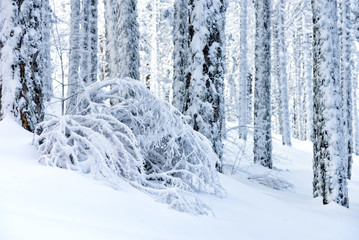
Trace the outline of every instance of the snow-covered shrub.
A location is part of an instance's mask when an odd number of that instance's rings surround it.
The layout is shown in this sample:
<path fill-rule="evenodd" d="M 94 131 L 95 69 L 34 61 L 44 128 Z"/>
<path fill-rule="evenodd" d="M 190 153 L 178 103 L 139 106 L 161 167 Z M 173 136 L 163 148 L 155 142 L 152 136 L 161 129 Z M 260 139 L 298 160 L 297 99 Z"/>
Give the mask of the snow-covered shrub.
<path fill-rule="evenodd" d="M 142 184 L 153 189 L 165 190 L 157 194 L 159 201 L 167 203 L 173 208 L 181 211 L 204 214 L 208 209 L 198 198 L 194 197 L 189 193 L 202 192 L 223 196 L 224 190 L 220 185 L 215 167 L 218 158 L 212 149 L 211 144 L 204 136 L 193 130 L 193 128 L 185 122 L 185 117 L 175 108 L 166 102 L 159 99 L 147 89 L 145 85 L 137 81 L 130 79 L 110 81 L 112 91 L 118 91 L 118 97 L 119 103 L 111 107 L 112 115 L 125 124 L 131 129 L 136 137 L 141 149 L 145 161 L 146 181 Z"/>
<path fill-rule="evenodd" d="M 79 97 L 78 109 L 79 115 L 67 116 L 45 122 L 39 126 L 35 141 L 41 154 L 41 161 L 48 164 L 79 170 L 86 173 L 91 171 L 112 181 L 116 175 L 125 179 L 137 188 L 156 196 L 157 200 L 168 204 L 176 210 L 196 214 L 206 214 L 210 209 L 198 199 L 196 193 L 200 192 L 223 196 L 225 192 L 219 182 L 215 168 L 215 164 L 218 159 L 212 149 L 211 144 L 204 136 L 195 131 L 187 124 L 183 115 L 171 105 L 161 100 L 148 90 L 143 83 L 128 78 L 121 80 L 117 79 L 94 83 L 87 87 Z"/>
<path fill-rule="evenodd" d="M 112 115 L 131 129 L 139 142 L 145 161 L 145 168 L 147 179 L 156 181 L 150 182 L 153 187 L 164 186 L 175 186 L 185 190 L 196 191 L 202 191 L 207 193 L 220 194 L 224 191 L 220 186 L 214 166 L 217 160 L 217 156 L 213 151 L 210 143 L 204 136 L 193 130 L 192 127 L 186 124 L 184 117 L 178 110 L 171 105 L 159 99 L 147 89 L 145 85 L 139 82 L 135 82 L 131 79 L 112 81 L 112 89 L 119 88 L 120 103 L 112 107 Z"/>
<path fill-rule="evenodd" d="M 257 174 L 249 177 L 247 178 L 250 180 L 252 180 L 258 183 L 273 189 L 278 190 L 294 190 L 294 185 L 281 178 L 276 177 L 272 177 L 268 174 Z"/>
<path fill-rule="evenodd" d="M 42 123 L 37 127 L 37 135 L 35 135 L 35 143 L 41 155 L 40 160 L 41 163 L 68 169 L 77 170 L 83 173 L 92 175 L 96 178 L 104 178 L 116 188 L 118 185 L 118 178 L 119 176 L 131 181 L 137 181 L 143 165 L 142 156 L 138 150 L 136 140 L 129 128 L 109 115 L 93 114 L 87 115 L 66 115 L 62 117 L 49 120 Z"/>

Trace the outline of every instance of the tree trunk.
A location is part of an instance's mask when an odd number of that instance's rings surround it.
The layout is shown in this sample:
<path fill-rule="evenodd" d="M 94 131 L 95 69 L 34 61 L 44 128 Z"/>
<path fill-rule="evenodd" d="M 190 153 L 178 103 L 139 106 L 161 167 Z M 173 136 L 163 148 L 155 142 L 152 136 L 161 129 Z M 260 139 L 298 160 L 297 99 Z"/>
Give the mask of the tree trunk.
<path fill-rule="evenodd" d="M 314 174 L 313 185 L 313 197 L 323 196 L 323 204 L 327 204 L 333 201 L 347 207 L 349 206 L 348 192 L 347 187 L 347 159 L 343 151 L 344 145 L 344 130 L 342 120 L 342 110 L 343 105 L 341 95 L 339 68 L 339 62 L 337 58 L 339 55 L 339 48 L 337 24 L 337 2 L 332 0 L 312 0 L 313 24 L 313 102 L 314 106 L 313 123 L 313 170 Z"/>
<path fill-rule="evenodd" d="M 270 58 L 270 0 L 257 0 L 255 5 L 256 17 L 255 55 L 255 78 L 254 101 L 254 162 L 259 163 L 265 167 L 272 168 L 272 142 L 271 135 L 270 88 L 271 67 Z"/>

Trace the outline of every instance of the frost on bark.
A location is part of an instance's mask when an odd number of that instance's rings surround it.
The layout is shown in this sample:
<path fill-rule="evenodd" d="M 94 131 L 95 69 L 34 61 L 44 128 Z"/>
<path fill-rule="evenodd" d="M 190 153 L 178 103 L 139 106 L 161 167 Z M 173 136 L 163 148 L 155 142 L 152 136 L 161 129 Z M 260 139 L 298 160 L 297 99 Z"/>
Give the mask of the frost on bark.
<path fill-rule="evenodd" d="M 97 81 L 97 67 L 98 61 L 97 57 L 98 47 L 97 49 L 98 41 L 98 32 L 97 27 L 98 15 L 97 10 L 98 0 L 83 0 L 82 4 L 81 30 L 81 52 L 80 74 L 81 84 L 82 88 L 92 83 Z"/>
<path fill-rule="evenodd" d="M 282 134 L 283 130 L 283 124 L 281 120 L 281 109 L 280 86 L 279 82 L 280 76 L 280 72 L 279 54 L 280 50 L 279 38 L 279 4 L 274 4 L 271 14 L 272 15 L 271 20 L 271 59 L 272 57 L 271 64 L 271 75 L 272 79 L 271 86 L 271 94 L 272 116 L 272 131 L 277 134 Z"/>
<path fill-rule="evenodd" d="M 183 113 L 185 108 L 185 101 L 187 93 L 186 86 L 188 75 L 188 55 L 189 51 L 188 44 L 188 0 L 176 0 L 174 4 L 174 18 L 173 41 L 174 45 L 173 60 L 173 98 L 172 103 L 179 111 Z"/>
<path fill-rule="evenodd" d="M 223 78 L 224 80 L 224 46 L 225 36 L 224 38 L 225 9 L 227 5 L 227 1 L 219 0 L 210 1 L 208 0 L 189 0 L 189 45 L 190 51 L 189 76 L 185 87 L 189 90 L 186 102 L 185 111 L 191 118 L 190 124 L 198 131 L 207 137 L 212 143 L 214 150 L 221 159 L 223 153 L 222 132 L 224 113 Z M 217 162 L 217 169 L 221 172 L 221 162 Z"/>
<path fill-rule="evenodd" d="M 354 37 L 359 43 L 359 1 L 355 0 L 353 0 L 352 3 L 353 22 L 353 31 Z"/>
<path fill-rule="evenodd" d="M 67 95 L 66 114 L 74 114 L 76 111 L 76 107 L 78 100 L 78 92 L 80 85 L 79 71 L 80 61 L 80 0 L 71 0 L 70 5 L 71 3 L 70 27 L 70 42 L 69 63 L 68 84 Z"/>
<path fill-rule="evenodd" d="M 291 146 L 290 126 L 289 119 L 289 106 L 288 94 L 286 65 L 287 64 L 286 55 L 285 31 L 285 5 L 284 0 L 281 0 L 280 5 L 279 29 L 279 34 L 278 32 L 280 43 L 279 63 L 281 67 L 279 71 L 280 77 L 279 83 L 280 87 L 281 109 L 281 121 L 283 125 L 282 140 L 283 145 Z"/>
<path fill-rule="evenodd" d="M 306 140 L 312 140 L 313 132 L 312 134 L 313 126 L 313 93 L 312 80 L 313 82 L 312 75 L 312 63 L 311 46 L 312 36 L 311 13 L 311 6 L 310 0 L 305 0 L 304 5 L 302 21 L 303 21 L 303 61 L 304 59 L 303 71 L 305 98 L 305 116 L 306 136 Z"/>
<path fill-rule="evenodd" d="M 139 80 L 139 63 L 140 59 L 139 54 L 139 28 L 137 20 L 137 0 L 105 0 L 105 9 L 106 31 L 107 44 L 106 48 L 107 52 L 106 54 L 109 62 L 108 68 L 109 76 L 112 78 L 117 77 L 121 78 L 130 77 Z"/>
<path fill-rule="evenodd" d="M 0 120 L 2 120 L 3 113 L 2 108 L 2 87 L 3 77 L 1 66 L 0 67 Z M 1 57 L 2 59 L 2 52 L 1 54 L 2 49 L 4 46 L 2 41 L 4 41 L 2 35 L 0 35 L 0 62 L 2 62 Z M 0 19 L 0 34 L 2 34 L 2 30 L 4 22 L 4 19 Z M 1 11 L 1 3 L 0 5 L 0 13 Z"/>
<path fill-rule="evenodd" d="M 274 44 L 273 49 L 274 57 L 275 61 L 274 62 L 275 66 L 273 67 L 275 75 L 274 76 L 276 85 L 276 91 L 271 91 L 276 93 L 274 101 L 276 101 L 276 106 L 280 131 L 282 135 L 282 144 L 285 145 L 291 146 L 290 124 L 289 107 L 288 91 L 287 80 L 287 73 L 286 69 L 287 61 L 286 45 L 285 38 L 285 4 L 283 0 L 281 0 L 277 6 L 276 12 L 278 15 L 275 23 L 276 27 L 274 29 L 275 31 L 273 35 L 276 39 L 273 39 Z"/>
<path fill-rule="evenodd" d="M 348 161 L 348 180 L 351 176 L 353 145 L 353 123 L 352 119 L 353 117 L 352 113 L 353 105 L 352 90 L 353 92 L 352 83 L 352 55 L 351 23 L 351 15 L 350 0 L 340 0 L 340 7 L 339 22 L 340 26 L 339 30 L 340 42 L 340 53 L 341 51 L 340 67 L 341 85 L 343 104 L 343 120 L 344 128 L 345 146 L 344 150 Z"/>
<path fill-rule="evenodd" d="M 254 150 L 253 148 L 254 156 L 254 162 L 259 163 L 265 167 L 272 168 L 272 146 L 271 133 L 270 90 L 270 74 L 271 70 L 270 57 L 270 0 L 257 0 L 255 4 L 256 25 L 255 46 L 255 77 L 254 100 Z"/>
<path fill-rule="evenodd" d="M 359 124 L 358 107 L 358 94 L 357 96 L 358 83 L 359 71 L 357 70 L 358 71 L 353 71 L 353 126 L 354 130 L 353 128 L 354 137 L 353 135 L 354 141 L 353 151 L 358 157 L 359 153 Z M 354 54 L 353 58 L 355 65 L 355 69 L 359 69 L 359 52 L 357 49 Z"/>
<path fill-rule="evenodd" d="M 2 42 L 1 57 L 0 65 L 2 78 L 8 80 L 3 82 L 2 89 L 2 113 L 10 113 L 14 115 L 16 120 L 26 129 L 33 132 L 37 124 L 42 121 L 44 117 L 43 94 L 43 80 L 41 72 L 41 58 L 40 49 L 42 48 L 41 27 L 41 0 L 32 1 L 26 0 L 4 0 L 1 4 L 0 16 L 5 16 L 0 35 L 0 42 Z"/>
<path fill-rule="evenodd" d="M 50 5 L 49 0 L 42 0 L 41 15 L 41 36 L 42 48 L 40 52 L 41 57 L 41 61 L 40 65 L 41 69 L 41 73 L 43 80 L 43 87 L 44 99 L 49 102 L 53 95 L 52 78 L 51 73 L 52 75 L 51 56 L 51 44 L 50 39 L 51 21 L 51 9 Z"/>
<path fill-rule="evenodd" d="M 113 0 L 105 0 L 104 2 L 105 20 L 105 37 L 106 41 L 105 46 L 105 52 L 107 63 L 106 67 L 105 72 L 106 77 L 113 78 L 117 77 L 118 69 L 118 54 L 119 56 L 117 45 L 117 39 L 115 31 L 115 16 L 116 10 L 118 7 L 117 1 Z"/>
<path fill-rule="evenodd" d="M 247 68 L 248 64 L 247 59 L 247 53 L 248 49 L 247 42 L 247 4 L 248 6 L 247 0 L 241 0 L 240 25 L 240 74 L 239 79 L 240 83 L 239 106 L 240 110 L 238 118 L 239 122 L 239 138 L 246 140 L 247 136 L 247 112 L 248 108 L 247 99 L 247 75 L 248 71 Z"/>
<path fill-rule="evenodd" d="M 323 197 L 323 204 L 327 204 L 333 201 L 348 208 L 349 204 L 347 185 L 347 170 L 348 162 L 343 151 L 344 143 L 342 140 L 344 136 L 344 129 L 342 119 L 342 110 L 343 105 L 341 96 L 340 75 L 339 71 L 340 67 L 337 57 L 339 54 L 339 46 L 337 26 L 337 2 L 330 0 L 312 0 L 313 24 L 313 101 L 314 105 L 313 128 L 313 170 L 314 174 L 313 185 L 313 197 Z"/>
<path fill-rule="evenodd" d="M 118 77 L 121 78 L 129 77 L 134 79 L 139 80 L 139 40 L 139 28 L 137 20 L 137 0 L 119 0 L 119 6 L 115 23 L 116 25 L 116 33 L 117 33 L 114 37 L 118 37 L 118 44 L 117 46 L 119 54 L 119 68 Z"/>

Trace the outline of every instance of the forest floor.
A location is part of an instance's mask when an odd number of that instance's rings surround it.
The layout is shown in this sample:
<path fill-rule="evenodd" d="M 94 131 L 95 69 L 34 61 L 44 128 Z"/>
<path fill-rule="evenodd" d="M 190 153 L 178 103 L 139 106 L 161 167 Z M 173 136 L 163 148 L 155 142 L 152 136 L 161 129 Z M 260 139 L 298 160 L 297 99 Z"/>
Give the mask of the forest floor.
<path fill-rule="evenodd" d="M 201 196 L 212 209 L 214 215 L 204 216 L 194 216 L 169 209 L 167 205 L 156 202 L 153 198 L 135 189 L 124 182 L 119 190 L 114 190 L 103 183 L 71 171 L 42 165 L 37 162 L 38 155 L 32 143 L 32 134 L 25 131 L 12 120 L 7 118 L 0 122 L 0 240 L 25 240 L 29 239 L 44 240 L 86 240 L 135 239 L 139 240 L 206 239 L 241 239 L 307 239 L 340 239 L 353 240 L 359 238 L 359 157 L 354 157 L 353 176 L 349 183 L 350 208 L 346 209 L 333 203 L 325 206 L 321 205 L 321 199 L 312 199 L 312 146 L 310 142 L 293 140 L 293 147 L 282 146 L 280 136 L 274 135 L 273 144 L 274 170 L 270 170 L 251 163 L 251 141 L 243 142 L 238 140 L 234 129 L 229 131 L 225 145 L 225 174 L 219 177 L 228 194 L 224 199 L 206 195 Z"/>

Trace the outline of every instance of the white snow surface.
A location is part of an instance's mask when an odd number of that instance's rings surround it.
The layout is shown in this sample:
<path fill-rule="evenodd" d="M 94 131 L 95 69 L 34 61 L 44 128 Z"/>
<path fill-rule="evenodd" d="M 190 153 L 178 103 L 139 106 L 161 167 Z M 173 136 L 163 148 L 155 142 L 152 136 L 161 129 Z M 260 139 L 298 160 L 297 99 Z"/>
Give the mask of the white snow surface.
<path fill-rule="evenodd" d="M 42 165 L 37 162 L 38 156 L 32 141 L 33 135 L 25 131 L 9 117 L 0 122 L 0 240 L 22 240 L 27 239 L 46 240 L 68 240 L 75 239 L 98 240 L 123 239 L 127 240 L 178 239 L 241 239 L 327 239 L 359 239 L 359 157 L 354 157 L 352 180 L 349 181 L 350 210 L 333 203 L 323 207 L 320 198 L 312 199 L 312 146 L 310 142 L 293 141 L 293 147 L 281 146 L 281 136 L 276 135 L 273 140 L 274 160 L 275 170 L 270 170 L 251 164 L 247 155 L 237 151 L 237 142 L 225 141 L 225 159 L 227 163 L 234 163 L 237 155 L 242 156 L 235 175 L 221 175 L 220 180 L 228 194 L 224 199 L 205 195 L 215 215 L 203 216 L 194 216 L 169 209 L 168 205 L 159 203 L 144 193 L 124 183 L 118 191 L 100 182 L 72 171 Z M 292 188 L 277 191 L 252 180 L 261 177 L 282 180 L 291 184 Z"/>

